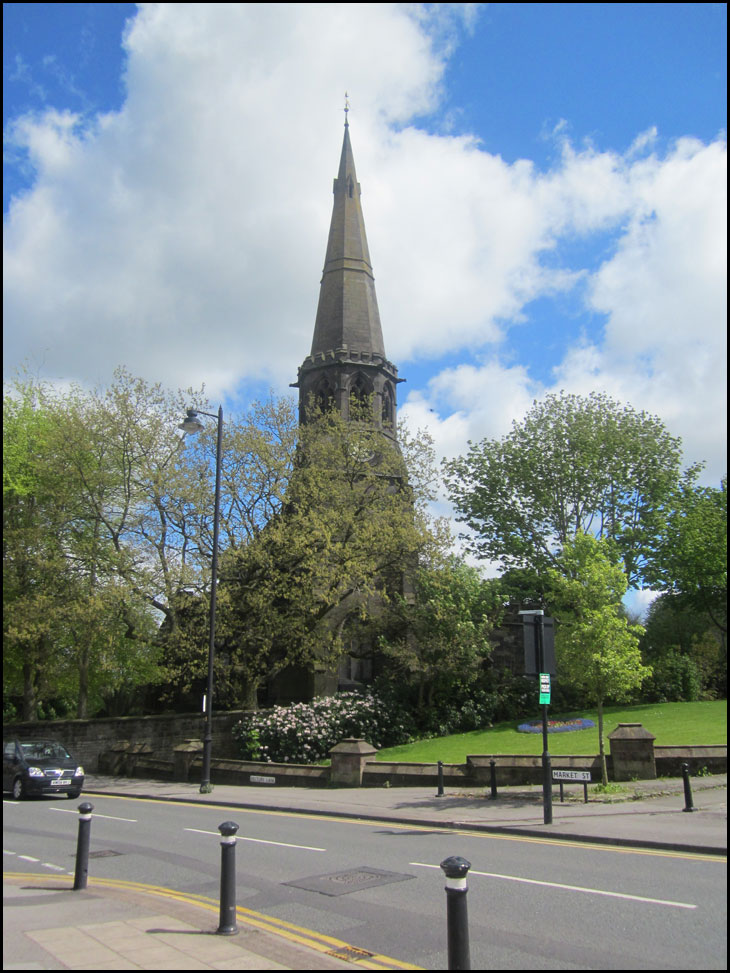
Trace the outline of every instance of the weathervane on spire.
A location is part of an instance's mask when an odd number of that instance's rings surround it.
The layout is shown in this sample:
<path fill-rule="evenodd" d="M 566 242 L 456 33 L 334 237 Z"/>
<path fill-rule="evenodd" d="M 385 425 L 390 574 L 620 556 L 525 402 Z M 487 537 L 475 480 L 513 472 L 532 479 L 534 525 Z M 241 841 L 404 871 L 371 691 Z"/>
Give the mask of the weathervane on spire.
<path fill-rule="evenodd" d="M 348 113 L 350 109 L 350 104 L 348 94 L 346 90 L 345 95 L 345 105 L 344 109 L 345 117 L 345 127 L 348 127 L 349 123 L 348 122 Z"/>

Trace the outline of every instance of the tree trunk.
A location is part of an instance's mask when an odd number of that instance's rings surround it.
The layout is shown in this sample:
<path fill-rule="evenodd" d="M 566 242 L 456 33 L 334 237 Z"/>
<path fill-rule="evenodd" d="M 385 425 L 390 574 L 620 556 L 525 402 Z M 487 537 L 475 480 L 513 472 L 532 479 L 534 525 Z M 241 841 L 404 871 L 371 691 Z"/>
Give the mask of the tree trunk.
<path fill-rule="evenodd" d="M 37 671 L 35 666 L 31 661 L 26 661 L 23 665 L 23 720 L 33 722 L 37 721 L 38 711 L 37 689 L 36 684 Z"/>
<path fill-rule="evenodd" d="M 87 644 L 79 648 L 78 661 L 78 669 L 79 681 L 78 686 L 77 709 L 76 715 L 78 719 L 86 719 L 88 715 L 89 666 L 89 649 Z M 87 637 L 82 631 L 81 638 Z"/>
<path fill-rule="evenodd" d="M 244 685 L 243 709 L 249 711 L 254 711 L 258 710 L 258 696 L 259 680 L 252 681 L 247 680 Z"/>
<path fill-rule="evenodd" d="M 607 787 L 608 782 L 605 749 L 604 743 L 603 720 L 603 703 L 600 699 L 597 704 L 598 721 L 599 743 L 600 764 L 601 768 L 602 784 Z"/>

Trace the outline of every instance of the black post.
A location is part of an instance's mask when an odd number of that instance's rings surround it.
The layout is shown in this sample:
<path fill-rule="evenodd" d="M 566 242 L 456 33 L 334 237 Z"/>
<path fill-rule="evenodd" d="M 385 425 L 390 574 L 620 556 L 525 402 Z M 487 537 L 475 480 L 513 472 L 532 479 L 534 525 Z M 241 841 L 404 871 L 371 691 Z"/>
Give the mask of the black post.
<path fill-rule="evenodd" d="M 84 890 L 87 886 L 91 820 L 93 808 L 92 804 L 85 802 L 78 806 L 79 818 L 74 882 L 73 890 Z"/>
<path fill-rule="evenodd" d="M 583 781 L 584 797 L 584 803 L 588 803 L 588 786 L 587 782 Z"/>
<path fill-rule="evenodd" d="M 498 795 L 497 792 L 496 769 L 496 763 L 494 759 L 490 759 L 490 799 L 496 800 Z"/>
<path fill-rule="evenodd" d="M 209 629 L 209 643 L 207 679 L 202 778 L 199 793 L 209 793 L 213 790 L 211 782 L 212 728 L 213 706 L 213 694 L 216 618 L 218 553 L 219 539 L 222 446 L 223 417 L 222 406 L 219 406 L 217 418 L 216 469 L 214 505 L 214 518 Z"/>
<path fill-rule="evenodd" d="M 471 864 L 462 857 L 453 856 L 442 861 L 440 865 L 446 877 L 447 910 L 448 970 L 471 970 L 467 906 L 467 874 Z"/>
<path fill-rule="evenodd" d="M 684 787 L 685 803 L 684 812 L 692 812 L 696 810 L 693 804 L 693 799 L 689 775 L 689 767 L 687 763 L 682 763 L 682 771 Z"/>
<path fill-rule="evenodd" d="M 443 763 L 440 759 L 437 764 L 438 786 L 437 797 L 442 797 L 444 794 L 444 784 L 443 767 Z"/>
<path fill-rule="evenodd" d="M 236 885 L 235 862 L 236 833 L 239 827 L 235 822 L 227 821 L 218 826 L 221 834 L 221 867 L 219 927 L 216 932 L 223 935 L 233 935 L 237 933 L 236 908 Z"/>
<path fill-rule="evenodd" d="M 564 803 L 564 782 L 560 779 L 559 786 L 560 796 L 560 800 L 561 804 Z"/>
<path fill-rule="evenodd" d="M 543 703 L 542 710 L 543 738 L 542 769 L 543 773 L 543 788 L 544 824 L 552 824 L 552 781 L 551 760 L 548 748 L 548 705 Z M 540 673 L 544 672 L 545 661 L 544 656 L 544 614 L 534 615 L 537 628 L 537 636 L 539 669 Z"/>

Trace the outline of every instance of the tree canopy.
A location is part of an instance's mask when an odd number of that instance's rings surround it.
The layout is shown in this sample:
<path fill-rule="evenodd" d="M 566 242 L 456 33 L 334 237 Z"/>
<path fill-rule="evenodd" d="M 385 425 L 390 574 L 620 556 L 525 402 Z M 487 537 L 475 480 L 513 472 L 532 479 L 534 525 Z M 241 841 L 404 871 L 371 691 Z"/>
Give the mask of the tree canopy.
<path fill-rule="evenodd" d="M 18 380 L 6 392 L 4 439 L 4 627 L 8 692 L 23 699 L 24 716 L 33 719 L 41 702 L 60 696 L 74 699 L 78 716 L 111 702 L 111 695 L 137 682 L 155 684 L 170 701 L 197 705 L 207 663 L 206 634 L 211 574 L 216 427 L 211 421 L 200 436 L 184 439 L 177 428 L 188 406 L 210 409 L 201 391 L 170 391 L 134 378 L 122 370 L 107 390 L 55 390 L 37 382 Z M 252 696 L 260 682 L 287 665 L 332 666 L 343 648 L 345 629 L 403 589 L 404 569 L 416 566 L 426 550 L 439 542 L 423 511 L 434 477 L 431 451 L 424 439 L 404 440 L 402 451 L 365 421 L 343 421 L 335 412 L 299 428 L 292 401 L 269 399 L 240 416 L 224 417 L 216 693 L 230 706 Z"/>
<path fill-rule="evenodd" d="M 437 691 L 450 692 L 458 698 L 459 687 L 467 686 L 478 678 L 492 649 L 489 637 L 495 618 L 501 607 L 499 592 L 482 578 L 476 569 L 451 556 L 436 563 L 422 564 L 412 571 L 409 581 L 409 592 L 395 596 L 390 607 L 387 632 L 381 639 L 380 646 L 389 662 L 390 677 L 417 685 L 417 709 L 431 708 Z"/>
<path fill-rule="evenodd" d="M 176 428 L 190 403 L 206 408 L 204 394 L 188 389 L 172 392 L 119 371 L 107 390 L 55 389 L 34 380 L 18 379 L 7 388 L 4 403 L 4 623 L 7 689 L 23 698 L 24 717 L 33 719 L 43 698 L 73 697 L 79 717 L 86 714 L 91 694 L 97 706 L 115 688 L 133 682 L 156 681 L 154 664 L 140 665 L 142 659 L 152 660 L 162 644 L 177 661 L 166 677 L 176 678 L 180 658 L 189 648 L 190 603 L 209 593 L 212 537 L 215 428 L 209 428 L 195 442 L 185 442 Z M 221 542 L 231 549 L 247 544 L 281 507 L 293 462 L 296 440 L 296 421 L 292 404 L 272 401 L 253 405 L 248 415 L 225 422 Z"/>
<path fill-rule="evenodd" d="M 229 551 L 222 567 L 221 611 L 230 653 L 245 676 L 250 704 L 261 681 L 290 665 L 331 668 L 336 664 L 358 621 L 383 616 L 383 605 L 404 591 L 405 576 L 414 569 L 427 548 L 439 543 L 421 514 L 401 451 L 367 422 L 344 420 L 335 410 L 319 416 L 301 428 L 297 457 L 288 486 L 285 504 L 253 542 L 241 549 Z"/>
<path fill-rule="evenodd" d="M 549 569 L 550 601 L 557 622 L 556 641 L 558 677 L 584 693 L 586 701 L 597 705 L 599 725 L 599 741 L 603 783 L 607 783 L 603 729 L 603 704 L 609 700 L 620 701 L 637 688 L 652 670 L 642 664 L 639 642 L 643 627 L 629 624 L 621 608 L 621 600 L 627 588 L 627 579 L 621 567 L 613 560 L 610 544 L 578 531 L 574 538 L 566 541 L 555 568 Z"/>
<path fill-rule="evenodd" d="M 468 454 L 445 464 L 446 481 L 459 518 L 471 528 L 470 547 L 478 556 L 499 563 L 505 569 L 528 569 L 539 575 L 556 566 L 565 543 L 583 532 L 611 542 L 632 586 L 643 582 L 647 558 L 663 530 L 667 504 L 680 478 L 681 445 L 656 417 L 618 403 L 602 393 L 593 393 L 584 397 L 563 392 L 535 402 L 523 420 L 514 422 L 510 433 L 501 439 L 471 443 Z"/>
<path fill-rule="evenodd" d="M 685 479 L 676 492 L 663 534 L 657 540 L 649 571 L 652 587 L 675 597 L 675 602 L 697 614 L 707 616 L 724 636 L 727 629 L 727 482 L 724 478 L 719 488 L 696 486 L 690 479 Z"/>

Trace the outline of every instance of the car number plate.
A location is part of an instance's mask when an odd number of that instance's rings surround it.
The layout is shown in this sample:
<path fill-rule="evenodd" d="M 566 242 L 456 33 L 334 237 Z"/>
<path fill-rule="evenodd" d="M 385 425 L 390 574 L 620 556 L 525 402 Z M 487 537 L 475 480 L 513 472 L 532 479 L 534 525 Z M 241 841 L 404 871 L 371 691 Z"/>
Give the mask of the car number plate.
<path fill-rule="evenodd" d="M 70 779 L 57 779 L 51 781 L 51 786 L 68 786 L 72 783 Z"/>

